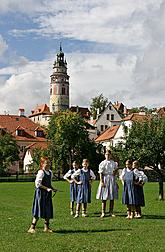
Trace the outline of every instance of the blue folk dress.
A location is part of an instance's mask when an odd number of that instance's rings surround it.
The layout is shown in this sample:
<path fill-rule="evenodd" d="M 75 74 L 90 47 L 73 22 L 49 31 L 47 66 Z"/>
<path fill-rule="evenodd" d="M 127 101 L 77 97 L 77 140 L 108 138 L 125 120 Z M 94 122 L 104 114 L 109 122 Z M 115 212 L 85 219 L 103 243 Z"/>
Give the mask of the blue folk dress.
<path fill-rule="evenodd" d="M 134 184 L 134 192 L 135 202 L 135 206 L 140 206 L 144 207 L 145 205 L 145 201 L 144 197 L 143 186 Z M 142 181 L 143 183 L 143 180 L 141 180 L 141 173 L 144 173 L 142 172 L 141 172 L 136 169 L 134 169 L 134 181 L 137 182 Z"/>
<path fill-rule="evenodd" d="M 73 183 L 70 183 L 70 202 L 76 202 L 77 196 L 77 190 L 78 192 L 77 184 L 75 182 L 71 182 Z M 71 174 L 74 174 L 76 170 L 75 169 L 71 169 L 62 177 L 65 179 L 70 179 L 72 180 L 71 176 L 73 175 Z M 79 181 L 79 175 L 77 178 L 77 181 Z"/>
<path fill-rule="evenodd" d="M 82 181 L 82 184 L 78 185 L 77 204 L 78 203 L 91 203 L 91 186 L 90 182 L 91 178 L 90 173 L 90 169 L 89 169 L 86 171 L 85 171 L 82 169 L 80 170 L 79 181 Z"/>
<path fill-rule="evenodd" d="M 74 182 L 70 184 L 70 201 L 72 202 L 76 202 L 77 198 L 78 190 L 78 185 Z M 73 168 L 71 171 L 71 176 L 75 171 Z M 77 176 L 77 181 L 79 181 L 79 179 Z"/>
<path fill-rule="evenodd" d="M 133 179 L 134 175 L 133 171 L 128 169 L 129 168 L 124 168 L 122 172 L 122 180 L 124 181 L 124 185 L 122 197 L 122 204 L 131 205 L 135 205 L 134 188 L 134 184 Z"/>
<path fill-rule="evenodd" d="M 33 204 L 32 211 L 32 215 L 35 217 L 37 217 L 45 219 L 49 219 L 53 218 L 53 211 L 52 196 L 52 192 L 48 192 L 48 191 L 39 187 L 35 189 L 34 199 Z M 48 171 L 48 175 L 43 169 L 44 175 L 44 176 L 42 179 L 41 185 L 46 186 L 46 187 L 51 188 L 51 181 L 52 175 L 51 171 Z"/>

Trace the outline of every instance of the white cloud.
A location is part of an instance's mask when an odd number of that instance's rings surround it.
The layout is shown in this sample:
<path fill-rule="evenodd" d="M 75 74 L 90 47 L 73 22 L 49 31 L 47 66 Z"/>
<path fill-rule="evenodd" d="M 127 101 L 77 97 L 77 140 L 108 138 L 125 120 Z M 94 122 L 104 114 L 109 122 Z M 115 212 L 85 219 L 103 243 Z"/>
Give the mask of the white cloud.
<path fill-rule="evenodd" d="M 80 54 L 75 53 L 67 56 L 68 62 L 70 62 L 68 66 L 68 72 L 70 73 L 71 95 L 71 101 L 73 105 L 80 105 L 84 106 L 89 104 L 92 98 L 102 93 L 108 98 L 113 101 L 122 99 L 123 102 L 126 102 L 128 94 L 132 84 L 132 72 L 134 68 L 136 61 L 136 57 L 129 55 L 125 56 L 125 60 L 124 64 L 118 64 L 118 55 L 108 54 Z M 125 94 L 121 98 L 121 93 Z"/>
<path fill-rule="evenodd" d="M 0 57 L 2 57 L 6 51 L 8 47 L 7 43 L 6 42 L 2 36 L 0 34 Z"/>
<path fill-rule="evenodd" d="M 1 69 L 0 74 L 1 76 L 10 75 L 4 82 L 0 87 L 0 97 L 1 95 L 0 103 L 1 113 L 8 110 L 12 114 L 16 114 L 20 107 L 24 107 L 28 115 L 31 110 L 38 104 L 47 103 L 49 98 L 49 81 L 50 71 L 48 62 L 30 62 L 25 65 L 19 67 L 12 67 Z"/>
<path fill-rule="evenodd" d="M 148 106 L 155 106 L 164 105 L 165 89 L 164 90 L 165 73 L 164 69 L 165 47 L 165 0 L 139 0 L 135 1 L 129 0 L 124 1 L 122 0 L 93 0 L 89 1 L 85 0 L 44 0 L 38 1 L 30 0 L 27 7 L 25 4 L 26 0 L 7 0 L 0 2 L 0 11 L 22 12 L 32 17 L 32 20 L 38 25 L 38 29 L 28 26 L 28 29 L 18 30 L 16 25 L 12 33 L 14 36 L 26 36 L 27 32 L 35 35 L 46 36 L 53 38 L 57 37 L 65 39 L 70 38 L 78 40 L 92 41 L 102 44 L 104 42 L 110 45 L 113 43 L 115 47 L 120 46 L 120 53 L 124 47 L 123 53 L 102 54 L 101 49 L 96 53 L 74 53 L 66 55 L 68 66 L 68 72 L 70 76 L 70 82 L 71 104 L 76 105 L 85 106 L 89 105 L 90 99 L 98 94 L 102 93 L 112 101 L 121 100 L 127 107 L 147 105 Z M 39 62 L 30 62 L 24 56 L 17 57 L 12 59 L 12 65 L 0 69 L 0 93 L 1 97 L 0 102 L 1 114 L 5 110 L 15 113 L 20 106 L 23 106 L 28 112 L 35 107 L 37 103 L 49 103 L 49 77 L 52 72 L 52 68 L 54 59 L 44 59 Z M 0 36 L 0 55 L 3 55 L 7 49 L 7 45 L 4 39 Z M 138 49 L 134 51 L 133 46 Z"/>
<path fill-rule="evenodd" d="M 4 1 L 0 1 L 0 13 L 14 12 L 18 12 L 30 14 L 38 13 L 39 12 L 44 11 L 45 8 L 43 2 L 45 1 L 39 0 L 6 0 Z"/>
<path fill-rule="evenodd" d="M 149 44 L 144 51 L 143 56 L 138 58 L 134 73 L 135 86 L 136 92 L 136 97 L 133 98 L 137 101 L 139 96 L 140 98 L 139 102 L 144 104 L 148 106 L 152 105 L 156 106 L 160 106 L 160 105 L 164 106 L 165 102 L 165 59 L 165 25 L 164 27 L 165 21 L 165 2 L 163 2 L 158 10 L 154 12 L 147 20 L 146 18 L 144 34 L 149 40 Z"/>
<path fill-rule="evenodd" d="M 72 105 L 89 106 L 91 98 L 101 93 L 102 93 L 108 98 L 112 98 L 119 99 L 118 90 L 129 90 L 129 86 L 131 85 L 131 80 L 130 76 L 136 60 L 131 56 L 128 55 L 125 59 L 125 63 L 119 65 L 118 62 L 117 55 L 93 54 L 85 54 L 77 53 L 66 55 L 68 64 L 68 73 L 70 76 L 70 102 Z M 38 104 L 45 103 L 49 103 L 49 90 L 50 76 L 53 71 L 52 70 L 54 59 L 51 59 L 40 62 L 26 62 L 26 64 L 22 65 L 18 62 L 16 67 L 8 67 L 0 70 L 0 76 L 10 75 L 3 85 L 0 86 L 0 91 L 1 97 L 5 97 L 0 102 L 1 113 L 6 110 L 8 110 L 12 113 L 16 113 L 19 107 L 24 107 L 28 114 Z"/>
<path fill-rule="evenodd" d="M 67 38 L 105 43 L 114 43 L 122 45 L 124 44 L 130 46 L 135 45 L 143 48 L 146 44 L 146 38 L 143 37 L 143 24 L 146 15 L 151 14 L 153 10 L 157 9 L 160 4 L 161 0 L 140 0 L 136 1 L 128 0 L 125 1 L 121 0 L 115 1 L 117 0 L 108 1 L 110 0 L 93 0 L 89 1 L 79 0 L 70 0 L 38 1 L 38 2 L 31 0 L 26 10 L 24 1 L 10 1 L 15 5 L 15 9 L 29 14 L 30 10 L 33 17 L 33 21 L 38 25 L 38 29 L 31 29 L 23 30 L 13 29 L 13 35 L 18 36 L 25 36 L 26 33 L 34 33 L 43 36 L 47 36 L 53 38 Z M 33 10 L 31 9 L 34 4 Z"/>

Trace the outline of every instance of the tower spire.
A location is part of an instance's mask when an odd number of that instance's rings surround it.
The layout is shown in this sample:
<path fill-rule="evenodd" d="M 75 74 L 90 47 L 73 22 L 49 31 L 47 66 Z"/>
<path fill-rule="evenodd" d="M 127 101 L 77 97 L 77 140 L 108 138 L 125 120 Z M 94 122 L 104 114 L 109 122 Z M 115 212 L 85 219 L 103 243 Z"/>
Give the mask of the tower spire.
<path fill-rule="evenodd" d="M 60 52 L 62 52 L 62 42 L 60 40 Z"/>
<path fill-rule="evenodd" d="M 62 46 L 60 41 L 60 50 L 56 55 L 56 59 L 53 66 L 53 74 L 49 77 L 51 78 L 50 89 L 50 110 L 52 113 L 57 112 L 61 110 L 65 110 L 69 108 L 69 77 L 67 73 L 67 63 L 65 57 L 64 59 L 64 54 L 62 50 Z"/>

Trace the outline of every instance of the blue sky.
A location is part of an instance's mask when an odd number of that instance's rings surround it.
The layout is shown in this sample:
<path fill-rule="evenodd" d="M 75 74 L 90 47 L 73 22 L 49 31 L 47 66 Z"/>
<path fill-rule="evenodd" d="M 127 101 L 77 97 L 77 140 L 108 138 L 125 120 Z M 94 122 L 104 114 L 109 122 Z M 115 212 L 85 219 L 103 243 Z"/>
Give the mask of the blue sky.
<path fill-rule="evenodd" d="M 92 98 L 102 93 L 106 97 L 112 102 L 119 101 L 123 102 L 128 108 L 138 106 L 156 107 L 165 106 L 165 90 L 164 86 L 165 74 L 164 68 L 165 64 L 165 0 L 57 0 L 6 0 L 0 2 L 0 113 L 3 114 L 5 110 L 7 113 L 16 114 L 19 108 L 24 107 L 27 115 L 38 104 L 46 103 L 49 104 L 49 87 L 53 64 L 60 42 L 62 42 L 62 47 L 65 54 L 68 65 L 68 73 L 70 76 L 70 105 L 89 106 Z"/>

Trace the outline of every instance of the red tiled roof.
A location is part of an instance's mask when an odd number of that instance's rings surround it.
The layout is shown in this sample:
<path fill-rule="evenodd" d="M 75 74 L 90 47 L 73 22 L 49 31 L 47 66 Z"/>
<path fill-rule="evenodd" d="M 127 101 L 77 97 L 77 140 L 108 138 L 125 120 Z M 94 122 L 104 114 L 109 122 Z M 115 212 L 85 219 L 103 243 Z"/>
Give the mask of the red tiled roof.
<path fill-rule="evenodd" d="M 38 125 L 28 118 L 23 116 L 13 115 L 0 115 L 0 123 L 1 127 L 6 129 L 7 132 L 11 133 L 14 138 L 18 141 L 45 141 L 45 137 L 36 137 L 35 135 L 35 131 L 38 126 Z M 17 136 L 15 131 L 19 129 L 24 130 L 24 135 L 22 136 Z M 44 129 L 39 126 L 41 130 L 42 129 L 44 132 Z"/>
<path fill-rule="evenodd" d="M 119 102 L 117 102 L 112 105 L 114 106 L 116 110 L 123 110 L 124 106 L 123 103 Z"/>
<path fill-rule="evenodd" d="M 47 104 L 40 104 L 42 105 L 37 105 L 37 106 L 34 110 L 34 112 L 33 110 L 31 115 L 29 115 L 29 118 L 35 116 L 43 114 L 49 115 L 53 114 L 50 112 L 49 106 L 48 108 Z"/>
<path fill-rule="evenodd" d="M 123 121 L 129 121 L 127 120 L 136 121 L 143 121 L 151 119 L 150 118 L 150 116 L 149 115 L 145 115 L 137 113 L 133 113 L 129 115 L 124 118 L 123 117 Z"/>
<path fill-rule="evenodd" d="M 48 142 L 35 142 L 37 143 L 33 143 L 27 146 L 26 145 L 26 149 L 31 149 L 32 150 L 36 148 L 46 149 L 48 146 Z"/>
<path fill-rule="evenodd" d="M 160 116 L 165 115 L 165 111 L 164 108 L 158 108 L 156 111 L 156 113 L 160 115 Z"/>
<path fill-rule="evenodd" d="M 70 109 L 70 111 L 80 113 L 80 115 L 86 118 L 89 118 L 90 116 L 90 112 L 88 108 L 84 107 L 75 106 L 71 106 Z"/>
<path fill-rule="evenodd" d="M 120 126 L 121 125 L 117 125 L 113 126 L 109 128 L 106 129 L 102 134 L 98 136 L 95 140 L 97 142 L 108 140 L 113 138 L 115 135 L 117 131 Z"/>
<path fill-rule="evenodd" d="M 27 151 L 31 151 L 30 152 L 33 157 L 33 152 L 35 148 L 39 148 L 42 149 L 42 150 L 47 148 L 48 146 L 48 142 L 35 142 L 37 143 L 33 143 L 27 146 L 26 145 L 25 151 L 23 155 L 24 158 L 25 156 Z"/>

